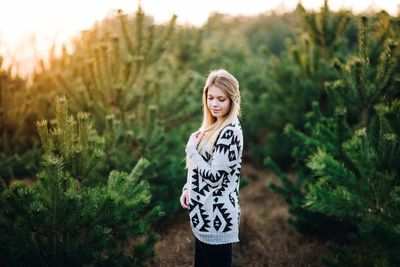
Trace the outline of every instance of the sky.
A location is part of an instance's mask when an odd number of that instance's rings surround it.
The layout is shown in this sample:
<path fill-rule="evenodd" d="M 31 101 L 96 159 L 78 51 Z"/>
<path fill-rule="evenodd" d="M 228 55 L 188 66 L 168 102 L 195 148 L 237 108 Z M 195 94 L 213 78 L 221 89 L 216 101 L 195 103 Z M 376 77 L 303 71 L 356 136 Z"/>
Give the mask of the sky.
<path fill-rule="evenodd" d="M 91 27 L 93 23 L 113 14 L 117 9 L 121 9 L 126 13 L 133 13 L 137 8 L 138 0 L 24 0 L 1 0 L 0 5 L 0 53 L 5 59 L 5 66 L 10 62 L 19 62 L 19 72 L 23 74 L 29 72 L 35 64 L 33 58 L 45 58 L 50 47 L 55 43 L 58 48 L 63 43 L 67 43 L 72 36 L 77 35 L 80 31 Z M 156 23 L 163 23 L 169 20 L 173 14 L 178 15 L 178 23 L 201 26 L 212 12 L 228 13 L 234 15 L 253 15 L 275 9 L 289 11 L 295 8 L 299 0 L 277 0 L 273 1 L 261 0 L 141 0 L 140 2 L 146 14 L 154 17 Z M 397 15 L 400 4 L 400 0 L 332 0 L 328 2 L 331 9 L 336 10 L 342 8 L 351 9 L 355 12 L 363 12 L 369 8 L 384 9 L 392 15 Z M 303 6 L 307 9 L 318 9 L 323 5 L 323 0 L 301 0 Z"/>

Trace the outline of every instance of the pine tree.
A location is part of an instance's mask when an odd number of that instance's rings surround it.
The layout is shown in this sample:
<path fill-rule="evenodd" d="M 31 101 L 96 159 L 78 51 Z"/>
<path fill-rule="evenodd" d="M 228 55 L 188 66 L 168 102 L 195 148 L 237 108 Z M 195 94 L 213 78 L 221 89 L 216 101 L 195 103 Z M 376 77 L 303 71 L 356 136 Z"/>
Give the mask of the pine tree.
<path fill-rule="evenodd" d="M 176 199 L 180 193 L 180 186 L 185 179 L 183 146 L 189 130 L 183 131 L 187 121 L 194 117 L 199 108 L 192 99 L 203 78 L 196 72 L 189 69 L 183 69 L 169 50 L 175 27 L 176 15 L 165 25 L 154 25 L 152 19 L 145 15 L 140 5 L 134 17 L 129 17 L 120 10 L 115 16 L 111 16 L 82 34 L 74 40 L 74 51 L 69 54 L 65 52 L 61 58 L 53 60 L 52 67 L 45 72 L 57 82 L 57 91 L 70 97 L 71 101 L 71 110 L 75 112 L 82 110 L 92 113 L 95 128 L 105 137 L 105 156 L 102 173 L 107 173 L 114 169 L 129 171 L 131 166 L 143 156 L 149 160 L 148 177 L 155 202 L 163 206 L 167 212 L 177 211 L 180 207 Z"/>
<path fill-rule="evenodd" d="M 263 158 L 269 156 L 285 169 L 289 169 L 295 159 L 290 154 L 295 144 L 283 134 L 285 126 L 288 122 L 298 129 L 303 129 L 307 119 L 305 114 L 312 110 L 312 101 L 319 101 L 323 114 L 331 112 L 332 107 L 327 100 L 325 89 L 325 82 L 335 80 L 338 75 L 330 69 L 330 61 L 335 57 L 343 58 L 349 52 L 346 46 L 348 41 L 343 35 L 350 20 L 349 12 L 332 12 L 329 8 L 327 0 L 324 5 L 319 12 L 306 11 L 300 3 L 296 10 L 290 14 L 291 19 L 297 22 L 293 27 L 297 33 L 294 39 L 289 38 L 285 40 L 286 48 L 279 56 L 267 55 L 264 65 L 259 64 L 260 71 L 264 71 L 264 90 L 260 92 L 249 92 L 253 95 L 248 112 L 254 126 L 247 126 L 256 129 L 251 129 L 250 138 L 255 141 L 251 151 L 257 156 Z"/>
<path fill-rule="evenodd" d="M 66 62 L 65 66 L 58 66 L 57 80 L 61 86 L 60 91 L 70 96 L 74 100 L 73 109 L 87 111 L 93 114 L 97 130 L 105 129 L 105 116 L 112 115 L 117 117 L 125 128 L 130 115 L 134 116 L 136 123 L 148 125 L 147 116 L 149 106 L 160 95 L 159 80 L 153 79 L 151 72 L 165 51 L 174 29 L 176 15 L 172 18 L 167 26 L 161 31 L 152 24 L 139 6 L 133 21 L 119 9 L 117 16 L 109 18 L 100 24 L 95 25 L 93 29 L 83 33 L 80 39 L 75 40 L 75 52 L 70 55 L 64 55 L 63 61 Z M 139 129 L 143 125 L 137 125 Z"/>
<path fill-rule="evenodd" d="M 321 8 L 320 12 L 307 12 L 301 4 L 298 5 L 297 8 L 302 14 L 303 19 L 307 32 L 311 44 L 315 45 L 318 50 L 318 55 L 325 59 L 329 59 L 333 57 L 335 52 L 339 47 L 341 43 L 342 36 L 350 19 L 350 17 L 348 13 L 344 11 L 335 14 L 330 11 L 328 3 L 328 0 L 324 0 L 324 4 Z"/>
<path fill-rule="evenodd" d="M 49 130 L 47 121 L 38 122 L 38 129 L 44 150 L 42 167 L 36 182 L 30 185 L 17 181 L 8 186 L 2 183 L 0 189 L 0 201 L 2 209 L 0 211 L 0 247 L 1 253 L 0 262 L 2 266 L 28 265 L 32 266 L 75 266 L 80 265 L 111 266 L 142 266 L 154 253 L 153 246 L 158 237 L 151 230 L 151 225 L 161 214 L 160 208 L 151 206 L 150 187 L 143 174 L 149 163 L 144 158 L 140 159 L 130 173 L 118 171 L 111 171 L 106 183 L 95 183 L 96 179 L 92 174 L 96 165 L 104 155 L 104 140 L 97 134 L 87 113 L 79 113 L 76 118 L 68 115 L 68 101 L 64 97 L 57 101 L 56 119 Z"/>
<path fill-rule="evenodd" d="M 18 75 L 13 75 L 14 67 L 12 64 L 8 69 L 3 69 L 3 57 L 0 56 L 0 147 L 0 177 L 3 177 L 4 181 L 8 184 L 11 179 L 19 178 L 32 175 L 37 171 L 37 164 L 40 152 L 34 144 L 35 138 L 32 134 L 32 129 L 27 122 L 30 120 L 30 109 L 31 101 L 26 96 L 30 93 L 27 89 L 27 82 Z"/>
<path fill-rule="evenodd" d="M 320 89 L 316 98 L 320 104 L 323 112 L 326 113 L 330 108 L 329 103 L 326 99 L 326 94 L 324 88 L 325 82 L 334 80 L 337 77 L 330 71 L 329 62 L 335 57 L 340 56 L 344 52 L 345 40 L 342 35 L 350 21 L 350 17 L 347 11 L 342 11 L 334 13 L 329 9 L 328 0 L 324 0 L 324 4 L 321 8 L 320 12 L 306 12 L 300 3 L 297 9 L 302 15 L 304 25 L 306 29 L 305 33 L 300 35 L 298 44 L 291 46 L 292 55 L 295 62 L 299 67 L 303 76 L 308 77 L 317 84 Z"/>
<path fill-rule="evenodd" d="M 397 266 L 400 262 L 398 252 L 400 248 L 400 233 L 398 229 L 398 224 L 400 220 L 399 204 L 400 190 L 400 169 L 398 164 L 400 157 L 400 132 L 398 132 L 399 120 L 400 100 L 388 106 L 376 106 L 377 112 L 377 121 L 366 128 L 361 128 L 354 133 L 351 138 L 342 144 L 343 156 L 347 161 L 331 155 L 323 150 L 319 150 L 311 156 L 307 164 L 317 181 L 311 184 L 305 200 L 305 205 L 309 210 L 329 215 L 356 226 L 356 230 L 348 236 L 349 242 L 348 246 L 343 247 L 333 246 L 338 255 L 340 260 L 326 260 L 327 263 L 336 263 L 336 266 L 350 265 L 355 266 Z M 396 119 L 396 121 L 390 121 L 389 116 Z M 396 124 L 396 128 L 392 128 L 390 124 Z M 371 247 L 375 248 L 372 252 Z"/>
<path fill-rule="evenodd" d="M 363 16 L 359 34 L 359 48 L 357 57 L 350 57 L 344 65 L 337 60 L 333 64 L 338 71 L 341 78 L 326 85 L 331 104 L 335 107 L 333 115 L 325 116 L 321 114 L 319 105 L 315 102 L 313 111 L 309 113 L 305 133 L 287 125 L 286 132 L 297 144 L 293 151 L 299 171 L 297 181 L 292 181 L 267 159 L 267 161 L 280 175 L 283 186 L 269 185 L 277 192 L 283 196 L 289 204 L 295 226 L 302 232 L 329 236 L 334 239 L 343 236 L 346 246 L 332 246 L 337 255 L 336 259 L 325 259 L 326 264 L 337 266 L 395 266 L 399 264 L 400 234 L 397 227 L 400 220 L 398 205 L 400 183 L 399 154 L 399 113 L 400 96 L 397 89 L 400 81 L 397 69 L 400 60 L 396 55 L 397 44 L 389 39 L 385 39 L 385 45 L 378 60 L 371 58 L 368 48 L 366 29 L 367 18 Z"/>

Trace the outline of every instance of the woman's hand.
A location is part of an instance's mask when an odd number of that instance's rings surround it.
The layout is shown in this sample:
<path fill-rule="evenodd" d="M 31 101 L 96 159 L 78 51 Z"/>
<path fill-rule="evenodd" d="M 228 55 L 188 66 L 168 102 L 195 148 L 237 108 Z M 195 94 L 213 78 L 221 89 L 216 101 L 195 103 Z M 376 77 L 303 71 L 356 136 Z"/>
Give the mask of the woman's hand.
<path fill-rule="evenodd" d="M 200 130 L 197 131 L 193 133 L 192 133 L 186 146 L 187 146 L 187 147 L 192 145 L 197 146 L 204 134 L 205 133 Z"/>
<path fill-rule="evenodd" d="M 188 189 L 185 189 L 182 193 L 181 197 L 180 198 L 180 202 L 182 207 L 186 209 L 189 209 L 189 194 Z"/>

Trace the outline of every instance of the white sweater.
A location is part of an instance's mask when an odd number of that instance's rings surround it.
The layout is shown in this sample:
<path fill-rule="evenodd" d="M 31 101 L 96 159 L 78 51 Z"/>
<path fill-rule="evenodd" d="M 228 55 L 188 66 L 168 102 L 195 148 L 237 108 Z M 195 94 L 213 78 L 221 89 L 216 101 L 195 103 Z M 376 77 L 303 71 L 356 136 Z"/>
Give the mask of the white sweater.
<path fill-rule="evenodd" d="M 208 153 L 200 154 L 194 145 L 187 147 L 185 151 L 191 158 L 191 163 L 188 169 L 187 182 L 183 188 L 189 188 L 190 225 L 194 234 L 200 241 L 210 244 L 221 244 L 239 242 L 240 207 L 238 198 L 243 146 L 243 138 L 241 126 L 239 121 L 236 117 L 234 121 L 222 129 L 215 143 L 212 155 Z"/>

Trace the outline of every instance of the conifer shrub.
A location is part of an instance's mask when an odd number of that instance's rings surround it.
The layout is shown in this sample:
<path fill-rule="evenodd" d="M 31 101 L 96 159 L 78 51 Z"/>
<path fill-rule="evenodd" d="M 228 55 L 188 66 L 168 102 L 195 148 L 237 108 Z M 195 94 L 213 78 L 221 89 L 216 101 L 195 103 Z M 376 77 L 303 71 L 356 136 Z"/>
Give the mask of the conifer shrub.
<path fill-rule="evenodd" d="M 326 99 L 325 82 L 335 80 L 338 75 L 330 69 L 330 61 L 335 57 L 343 58 L 349 52 L 346 46 L 347 40 L 342 36 L 350 20 L 349 12 L 332 12 L 329 8 L 327 0 L 319 12 L 308 12 L 299 4 L 297 8 L 292 14 L 292 19 L 298 21 L 299 25 L 292 26 L 297 30 L 295 38 L 285 40 L 285 50 L 278 55 L 266 54 L 264 59 L 265 63 L 258 65 L 259 71 L 263 72 L 263 79 L 259 79 L 260 85 L 251 86 L 247 97 L 249 100 L 247 113 L 250 121 L 248 137 L 255 142 L 250 144 L 252 154 L 259 158 L 270 157 L 286 170 L 291 168 L 295 158 L 290 154 L 295 144 L 284 135 L 285 126 L 289 123 L 298 129 L 303 130 L 307 120 L 305 114 L 312 110 L 312 102 L 316 101 L 321 104 L 322 113 L 331 112 L 332 106 Z"/>
<path fill-rule="evenodd" d="M 39 133 L 44 152 L 36 183 L 27 184 L 17 180 L 7 187 L 3 182 L 0 187 L 0 248 L 1 252 L 0 261 L 1 266 L 49 266 L 78 266 L 82 265 L 103 266 L 143 266 L 148 258 L 154 256 L 153 245 L 159 237 L 151 230 L 151 226 L 162 214 L 161 209 L 151 204 L 150 185 L 142 175 L 150 163 L 142 157 L 129 172 L 112 170 L 104 183 L 99 182 L 97 168 L 104 154 L 104 138 L 98 135 L 94 129 L 88 113 L 80 113 L 75 117 L 68 115 L 68 102 L 65 97 L 57 100 L 56 119 L 50 123 L 44 120 L 37 123 Z"/>
<path fill-rule="evenodd" d="M 396 266 L 400 261 L 398 254 L 400 247 L 399 223 L 400 219 L 399 206 L 400 171 L 399 164 L 400 156 L 399 108 L 400 100 L 398 92 L 400 81 L 397 69 L 399 62 L 397 43 L 390 38 L 368 41 L 366 32 L 367 18 L 363 17 L 360 24 L 358 54 L 347 58 L 345 64 L 338 60 L 334 61 L 333 66 L 340 78 L 335 81 L 326 83 L 326 93 L 333 108 L 332 115 L 321 113 L 322 107 L 315 101 L 312 111 L 307 114 L 307 122 L 303 131 L 289 125 L 285 128 L 287 136 L 296 143 L 292 153 L 299 172 L 296 180 L 291 180 L 268 158 L 265 162 L 276 170 L 281 179 L 282 185 L 270 184 L 271 188 L 284 197 L 290 206 L 289 210 L 292 215 L 291 221 L 300 232 L 327 237 L 336 257 L 323 259 L 324 263 L 331 266 Z M 378 59 L 374 58 L 374 42 L 384 42 Z"/>
<path fill-rule="evenodd" d="M 36 136 L 33 134 L 35 130 L 33 124 L 31 110 L 32 102 L 30 97 L 31 93 L 28 89 L 27 81 L 18 75 L 13 73 L 15 70 L 15 66 L 11 65 L 6 69 L 3 63 L 3 57 L 0 55 L 0 176 L 7 185 L 12 179 L 25 178 L 30 178 L 38 171 L 38 164 L 40 157 L 40 149 L 38 148 Z"/>

